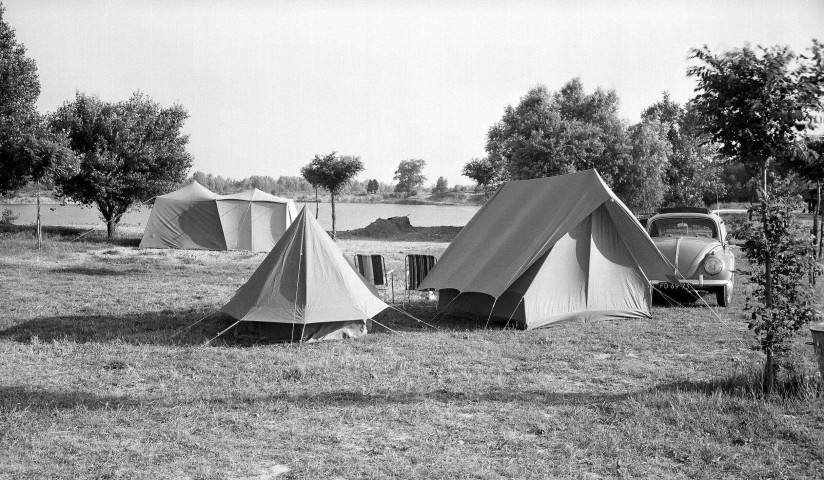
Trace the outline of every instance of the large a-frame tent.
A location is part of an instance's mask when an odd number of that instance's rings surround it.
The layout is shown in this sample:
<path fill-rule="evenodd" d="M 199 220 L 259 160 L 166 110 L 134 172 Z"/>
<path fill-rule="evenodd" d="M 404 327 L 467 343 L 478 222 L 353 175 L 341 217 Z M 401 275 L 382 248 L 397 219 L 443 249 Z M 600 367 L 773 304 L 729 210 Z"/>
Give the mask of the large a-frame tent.
<path fill-rule="evenodd" d="M 450 245 L 419 288 L 439 290 L 438 309 L 440 313 L 473 316 L 484 322 L 491 318 L 509 320 L 526 330 L 570 320 L 608 319 L 649 317 L 652 294 L 649 278 L 672 278 L 674 271 L 629 210 L 613 193 L 594 169 L 561 176 L 505 183 L 475 215 Z"/>
<path fill-rule="evenodd" d="M 253 189 L 232 195 L 217 195 L 195 181 L 179 190 L 157 197 L 140 244 L 140 248 L 160 248 L 269 251 L 284 233 L 298 213 L 292 200 L 281 198 Z"/>
<path fill-rule="evenodd" d="M 379 297 L 377 292 L 346 260 L 342 252 L 305 207 L 289 228 L 245 284 L 239 288 L 234 296 L 221 310 L 240 321 L 238 332 L 279 340 L 299 340 L 312 341 L 362 336 L 366 332 L 367 320 L 388 307 Z"/>

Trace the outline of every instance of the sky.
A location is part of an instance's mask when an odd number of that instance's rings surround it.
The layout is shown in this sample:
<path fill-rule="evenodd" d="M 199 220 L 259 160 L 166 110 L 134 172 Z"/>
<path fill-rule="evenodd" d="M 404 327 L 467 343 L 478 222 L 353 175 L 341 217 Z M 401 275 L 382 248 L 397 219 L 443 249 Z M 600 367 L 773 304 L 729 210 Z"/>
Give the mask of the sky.
<path fill-rule="evenodd" d="M 5 18 L 37 64 L 42 91 L 37 106 L 42 113 L 53 111 L 80 91 L 108 101 L 123 101 L 139 90 L 164 106 L 181 103 L 190 115 L 184 128 L 194 160 L 193 170 L 237 179 L 253 175 L 294 175 L 317 154 L 337 153 L 360 156 L 366 168 L 357 178 L 390 182 L 401 159 L 424 159 L 428 185 L 443 175 L 451 185 L 473 183 L 460 174 L 463 164 L 483 155 L 487 130 L 531 88 L 541 83 L 556 91 L 572 78 L 580 77 L 588 93 L 599 87 L 615 89 L 621 101 L 620 116 L 636 123 L 643 109 L 660 99 L 665 90 L 680 104 L 692 97 L 695 81 L 687 76 L 689 49 L 706 45 L 715 53 L 751 45 L 787 45 L 798 53 L 811 46 L 813 37 L 824 41 L 824 0 L 749 1 L 417 1 L 87 0 L 4 0 Z"/>

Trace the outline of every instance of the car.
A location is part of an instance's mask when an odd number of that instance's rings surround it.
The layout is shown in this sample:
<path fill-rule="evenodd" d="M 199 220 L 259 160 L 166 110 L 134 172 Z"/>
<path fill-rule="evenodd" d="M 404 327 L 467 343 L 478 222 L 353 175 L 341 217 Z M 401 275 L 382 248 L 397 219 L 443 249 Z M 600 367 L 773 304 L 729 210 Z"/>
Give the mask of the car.
<path fill-rule="evenodd" d="M 709 291 L 715 293 L 717 304 L 725 308 L 731 303 L 734 284 L 735 264 L 735 256 L 727 239 L 727 233 L 723 218 L 705 208 L 689 207 L 664 208 L 646 221 L 647 231 L 658 249 L 674 267 L 679 283 L 674 284 L 664 279 L 653 279 L 651 284 L 665 294 L 667 290 Z"/>

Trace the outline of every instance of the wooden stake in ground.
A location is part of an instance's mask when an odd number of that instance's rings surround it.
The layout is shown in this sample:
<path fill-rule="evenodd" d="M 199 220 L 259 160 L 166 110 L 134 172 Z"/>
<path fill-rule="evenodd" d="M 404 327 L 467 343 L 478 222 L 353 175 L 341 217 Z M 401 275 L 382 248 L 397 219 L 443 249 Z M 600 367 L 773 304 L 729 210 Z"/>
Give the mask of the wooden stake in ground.
<path fill-rule="evenodd" d="M 40 186 L 40 181 L 38 180 L 36 181 L 37 191 L 36 195 L 37 203 L 37 207 L 36 226 L 37 234 L 38 250 L 40 250 L 42 246 L 41 216 Z"/>

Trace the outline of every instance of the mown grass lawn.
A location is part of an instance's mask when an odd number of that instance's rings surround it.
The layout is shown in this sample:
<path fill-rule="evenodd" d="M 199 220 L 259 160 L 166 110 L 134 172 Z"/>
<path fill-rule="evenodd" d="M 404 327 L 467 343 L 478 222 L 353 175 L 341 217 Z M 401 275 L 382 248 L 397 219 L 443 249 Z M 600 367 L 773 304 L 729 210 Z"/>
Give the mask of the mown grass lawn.
<path fill-rule="evenodd" d="M 0 239 L 0 478 L 625 478 L 824 478 L 824 410 L 821 385 L 806 332 L 793 343 L 799 393 L 765 398 L 753 392 L 761 360 L 745 324 L 744 299 L 747 279 L 740 275 L 733 308 L 710 310 L 696 305 L 655 307 L 653 320 L 573 324 L 527 332 L 451 319 L 437 320 L 435 331 L 393 311 L 376 318 L 399 334 L 375 326 L 373 334 L 357 340 L 301 345 L 252 343 L 227 334 L 206 347 L 201 344 L 234 322 L 219 313 L 183 330 L 224 304 L 263 259 L 262 253 L 137 250 L 133 237 L 112 244 L 95 237 L 70 243 L 67 236 L 52 235 L 39 253 L 27 233 L 6 233 Z M 341 240 L 345 253 L 375 252 L 389 255 L 391 267 L 402 273 L 404 252 L 442 252 L 447 243 Z M 427 322 L 435 314 L 431 304 L 419 300 L 410 311 Z"/>

